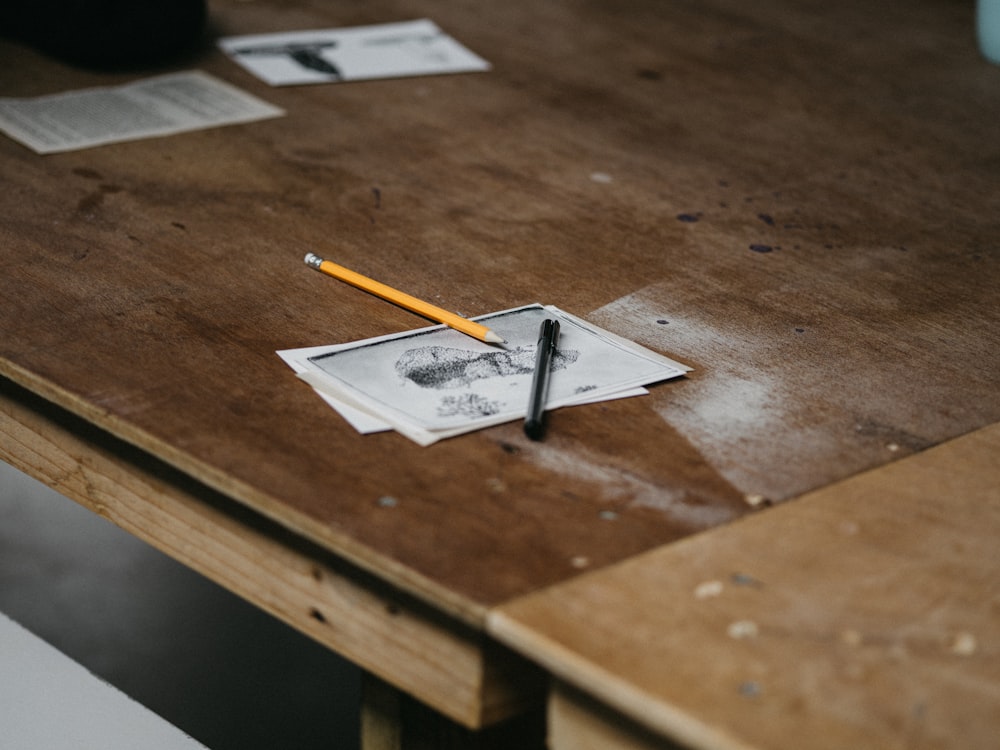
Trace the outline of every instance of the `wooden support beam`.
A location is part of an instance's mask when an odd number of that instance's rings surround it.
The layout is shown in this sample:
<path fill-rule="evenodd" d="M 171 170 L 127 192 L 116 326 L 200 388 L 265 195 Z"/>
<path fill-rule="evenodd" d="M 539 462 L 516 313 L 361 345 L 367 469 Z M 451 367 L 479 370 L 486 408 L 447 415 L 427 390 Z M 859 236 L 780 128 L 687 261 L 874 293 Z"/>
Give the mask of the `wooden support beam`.
<path fill-rule="evenodd" d="M 137 449 L 105 433 L 6 380 L 0 379 L 0 458 L 244 598 L 463 726 L 481 729 L 543 702 L 544 684 L 540 671 L 468 626 L 451 619 L 196 482 Z"/>

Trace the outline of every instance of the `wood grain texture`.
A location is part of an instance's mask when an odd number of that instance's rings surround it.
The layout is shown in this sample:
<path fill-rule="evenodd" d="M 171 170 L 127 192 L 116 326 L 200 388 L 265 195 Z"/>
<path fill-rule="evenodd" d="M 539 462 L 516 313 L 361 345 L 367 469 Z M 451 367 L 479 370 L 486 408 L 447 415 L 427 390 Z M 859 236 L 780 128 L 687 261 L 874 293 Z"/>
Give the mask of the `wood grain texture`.
<path fill-rule="evenodd" d="M 207 46 L 191 63 L 286 109 L 286 118 L 39 158 L 11 141 L 0 140 L 0 372 L 354 564 L 478 629 L 489 607 L 744 515 L 748 498 L 781 501 L 1000 419 L 1000 311 L 997 304 L 1000 171 L 1000 71 L 976 57 L 970 7 L 927 0 L 888 9 L 857 0 L 844 3 L 626 0 L 481 3 L 456 0 L 434 6 L 435 22 L 495 65 L 491 73 L 271 90 Z M 537 301 L 550 302 L 694 366 L 692 375 L 640 399 L 555 412 L 544 444 L 530 444 L 513 423 L 422 449 L 393 434 L 359 437 L 302 385 L 273 353 L 276 349 L 344 341 L 416 327 L 420 319 L 306 269 L 301 258 L 308 249 L 466 315 Z M 222 34 L 349 25 L 417 17 L 427 9 L 414 1 L 243 3 L 213 2 L 213 29 Z M 70 70 L 4 41 L 0 91 L 29 96 L 132 78 Z"/>
<path fill-rule="evenodd" d="M 999 424 L 893 464 L 828 487 L 780 507 L 657 550 L 502 607 L 491 615 L 490 631 L 581 691 L 642 726 L 686 747 L 725 749 L 878 747 L 883 748 L 985 748 L 994 746 L 1000 730 L 1000 557 L 996 541 L 1000 526 Z M 585 709 L 566 731 L 567 737 L 613 731 L 615 723 Z M 633 734 L 624 734 L 603 747 L 633 748 Z M 553 749 L 585 746 L 572 741 Z"/>
<path fill-rule="evenodd" d="M 173 469 L 0 378 L 0 459 L 8 462 L 263 609 L 409 695 L 413 695 L 440 714 L 441 727 L 456 722 L 473 729 L 487 726 L 541 705 L 545 682 L 538 670 L 468 626 L 437 613 L 420 602 L 251 513 Z"/>

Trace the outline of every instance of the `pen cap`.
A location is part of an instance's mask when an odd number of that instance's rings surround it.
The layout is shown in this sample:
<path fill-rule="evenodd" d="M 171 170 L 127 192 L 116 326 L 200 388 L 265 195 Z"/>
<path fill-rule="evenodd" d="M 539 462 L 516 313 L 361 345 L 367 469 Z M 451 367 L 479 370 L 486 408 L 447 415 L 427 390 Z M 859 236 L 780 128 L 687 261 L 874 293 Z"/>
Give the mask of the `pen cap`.
<path fill-rule="evenodd" d="M 540 326 L 538 341 L 539 345 L 544 341 L 549 341 L 552 346 L 556 345 L 554 344 L 559 331 L 559 322 L 553 319 L 545 319 Z"/>

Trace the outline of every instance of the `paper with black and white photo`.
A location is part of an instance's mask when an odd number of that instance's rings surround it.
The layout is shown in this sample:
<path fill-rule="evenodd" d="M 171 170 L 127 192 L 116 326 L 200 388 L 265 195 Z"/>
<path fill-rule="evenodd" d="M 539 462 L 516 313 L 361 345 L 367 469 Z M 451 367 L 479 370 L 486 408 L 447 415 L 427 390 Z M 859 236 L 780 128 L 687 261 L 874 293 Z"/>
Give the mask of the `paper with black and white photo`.
<path fill-rule="evenodd" d="M 284 111 L 201 71 L 187 71 L 148 78 L 120 86 L 91 88 L 29 98 L 0 98 L 0 130 L 40 154 L 63 152 L 112 143 L 160 136 L 281 116 Z"/>
<path fill-rule="evenodd" d="M 240 65 L 272 86 L 277 86 L 482 71 L 490 69 L 489 63 L 462 45 L 429 20 L 422 20 L 343 28 L 260 34 L 226 37 L 220 40 L 218 45 Z"/>
<path fill-rule="evenodd" d="M 279 352 L 286 361 L 352 423 L 351 414 L 360 414 L 381 421 L 421 444 L 520 418 L 525 414 L 533 371 L 538 330 L 543 319 L 556 316 L 561 326 L 559 343 L 552 362 L 547 409 L 646 393 L 645 385 L 683 375 L 689 368 L 550 306 L 532 305 L 475 318 L 508 340 L 506 348 L 485 344 L 444 326 L 436 326 L 348 344 Z"/>

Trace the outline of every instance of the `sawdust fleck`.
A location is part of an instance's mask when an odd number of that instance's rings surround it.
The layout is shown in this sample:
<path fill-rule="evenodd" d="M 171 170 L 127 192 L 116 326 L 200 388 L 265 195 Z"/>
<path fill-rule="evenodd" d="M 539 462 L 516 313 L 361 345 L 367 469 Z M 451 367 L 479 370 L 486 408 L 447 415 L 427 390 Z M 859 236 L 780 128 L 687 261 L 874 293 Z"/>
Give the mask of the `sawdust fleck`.
<path fill-rule="evenodd" d="M 863 639 L 861 633 L 853 629 L 845 629 L 840 634 L 840 641 L 847 646 L 856 647 L 861 645 Z"/>
<path fill-rule="evenodd" d="M 964 631 L 955 634 L 951 642 L 949 649 L 953 654 L 960 656 L 971 656 L 977 651 L 977 641 L 973 634 Z"/>
<path fill-rule="evenodd" d="M 727 629 L 727 635 L 731 638 L 738 640 L 742 640 L 754 638 L 759 634 L 759 629 L 756 623 L 751 620 L 739 620 L 730 624 Z"/>
<path fill-rule="evenodd" d="M 709 580 L 701 583 L 696 586 L 694 590 L 694 594 L 695 598 L 701 600 L 716 597 L 723 593 L 723 583 L 718 580 Z"/>
<path fill-rule="evenodd" d="M 746 504 L 752 508 L 756 508 L 765 507 L 771 505 L 771 501 L 765 496 L 761 494 L 748 494 L 743 497 Z"/>

